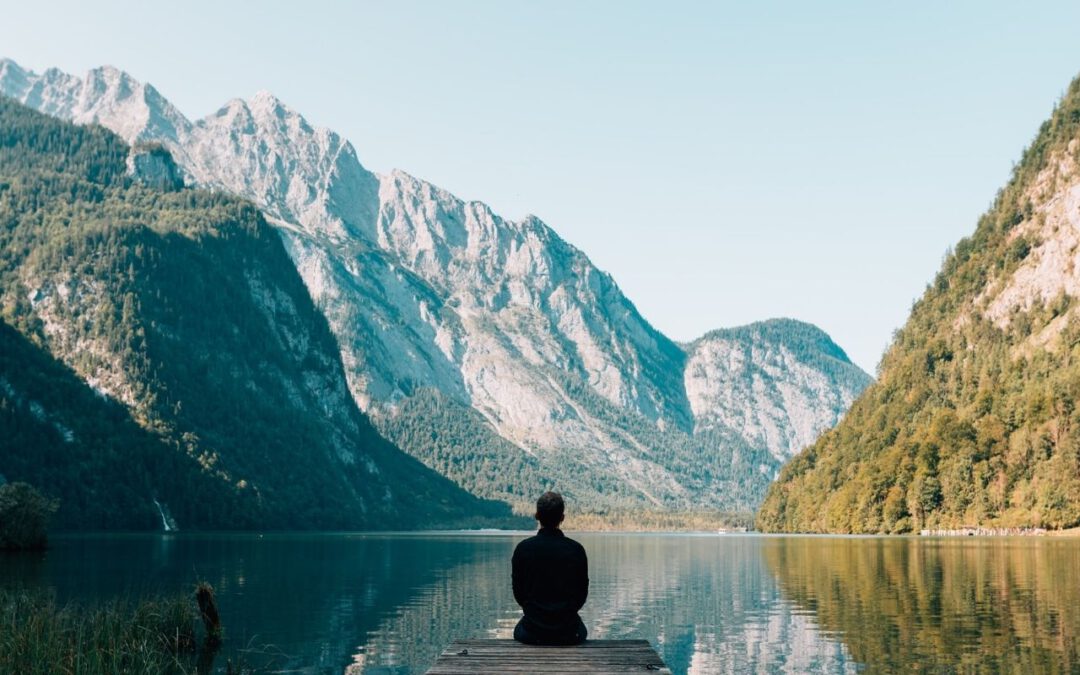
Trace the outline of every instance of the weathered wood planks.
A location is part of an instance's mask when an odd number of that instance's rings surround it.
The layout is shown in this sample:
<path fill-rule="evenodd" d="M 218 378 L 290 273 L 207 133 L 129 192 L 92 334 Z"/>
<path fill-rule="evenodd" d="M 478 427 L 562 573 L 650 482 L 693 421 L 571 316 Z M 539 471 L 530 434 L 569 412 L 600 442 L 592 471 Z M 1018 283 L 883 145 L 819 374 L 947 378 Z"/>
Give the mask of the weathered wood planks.
<path fill-rule="evenodd" d="M 499 639 L 456 640 L 443 651 L 428 675 L 480 675 L 501 673 L 511 675 L 530 673 L 544 674 L 563 673 L 586 673 L 594 675 L 636 673 L 658 673 L 672 675 L 669 670 L 647 640 L 590 640 L 581 645 L 566 647 L 540 647 L 524 645 L 513 640 Z"/>

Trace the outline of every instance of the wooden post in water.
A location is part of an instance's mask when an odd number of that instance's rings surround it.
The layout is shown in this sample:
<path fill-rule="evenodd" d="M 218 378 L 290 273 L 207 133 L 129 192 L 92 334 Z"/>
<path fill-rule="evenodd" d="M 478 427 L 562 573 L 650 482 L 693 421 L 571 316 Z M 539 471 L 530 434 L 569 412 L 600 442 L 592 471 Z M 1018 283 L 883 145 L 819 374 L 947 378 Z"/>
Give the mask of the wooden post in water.
<path fill-rule="evenodd" d="M 196 587 L 195 594 L 200 613 L 206 632 L 206 636 L 196 666 L 196 673 L 203 675 L 213 672 L 213 663 L 221 643 L 223 633 L 219 614 L 213 589 L 208 582 L 199 582 Z M 231 673 L 231 663 L 228 663 L 227 671 Z"/>
<path fill-rule="evenodd" d="M 214 593 L 212 586 L 206 582 L 201 582 L 197 585 L 195 593 L 200 612 L 206 631 L 206 641 L 208 646 L 216 647 L 220 643 L 222 636 L 222 627 Z"/>

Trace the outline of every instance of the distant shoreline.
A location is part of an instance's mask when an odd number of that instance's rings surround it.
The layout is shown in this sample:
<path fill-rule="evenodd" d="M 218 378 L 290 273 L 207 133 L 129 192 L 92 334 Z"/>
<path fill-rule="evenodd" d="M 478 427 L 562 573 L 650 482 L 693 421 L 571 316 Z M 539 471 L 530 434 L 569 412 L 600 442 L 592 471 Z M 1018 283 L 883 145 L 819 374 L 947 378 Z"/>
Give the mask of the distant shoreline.
<path fill-rule="evenodd" d="M 1020 527 L 965 527 L 950 529 L 924 529 L 919 532 L 919 536 L 1054 536 L 1080 536 L 1080 527 L 1057 530 L 1042 528 Z"/>
<path fill-rule="evenodd" d="M 321 537 L 355 537 L 368 538 L 408 536 L 415 537 L 450 536 L 528 536 L 535 533 L 535 528 L 480 528 L 472 529 L 359 530 L 189 530 L 181 532 L 143 531 L 50 531 L 50 538 L 60 540 L 101 537 L 134 538 L 149 536 L 161 536 L 173 538 L 214 538 L 224 536 L 242 538 L 282 538 L 310 536 Z M 1080 526 L 1063 529 L 983 527 L 925 529 L 917 532 L 899 534 L 863 533 L 764 532 L 740 527 L 689 529 L 668 529 L 564 527 L 564 531 L 569 534 L 654 535 L 731 536 L 750 535 L 754 536 L 903 538 L 920 537 L 1080 537 Z"/>

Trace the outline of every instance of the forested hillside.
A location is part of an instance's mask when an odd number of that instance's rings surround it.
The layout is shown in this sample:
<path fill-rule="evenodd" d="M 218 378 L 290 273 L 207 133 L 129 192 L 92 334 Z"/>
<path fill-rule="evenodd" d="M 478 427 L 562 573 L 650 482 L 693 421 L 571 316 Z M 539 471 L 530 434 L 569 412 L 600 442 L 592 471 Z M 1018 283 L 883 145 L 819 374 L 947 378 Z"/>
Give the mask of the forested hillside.
<path fill-rule="evenodd" d="M 229 196 L 178 188 L 169 175 L 171 162 L 162 148 L 131 149 L 115 135 L 97 126 L 80 127 L 39 114 L 7 99 L 0 99 L 0 313 L 4 351 L 0 376 L 0 472 L 9 480 L 24 480 L 61 499 L 60 524 L 73 528 L 127 528 L 160 525 L 156 499 L 182 528 L 375 528 L 429 526 L 509 513 L 503 506 L 478 501 L 383 440 L 356 407 L 348 391 L 336 344 L 322 315 L 315 309 L 278 236 L 253 206 Z"/>
<path fill-rule="evenodd" d="M 113 67 L 94 68 L 81 77 L 53 69 L 38 74 L 0 57 L 0 92 L 50 115 L 81 124 L 102 124 L 133 144 L 156 142 L 169 151 L 189 185 L 246 198 L 277 228 L 294 265 L 335 336 L 351 397 L 390 441 L 478 496 L 508 501 L 519 513 L 530 514 L 536 491 L 553 486 L 599 519 L 613 513 L 690 511 L 753 510 L 781 464 L 835 423 L 869 380 L 821 330 L 793 321 L 769 322 L 712 333 L 688 345 L 679 345 L 649 323 L 614 279 L 538 217 L 505 218 L 480 201 L 466 200 L 404 171 L 370 172 L 348 140 L 330 129 L 321 128 L 269 92 L 230 101 L 202 119 L 189 119 L 153 86 Z M 158 170 L 156 184 L 168 185 L 168 170 Z"/>
<path fill-rule="evenodd" d="M 838 426 L 787 464 L 758 513 L 758 527 L 768 531 L 858 532 L 905 532 L 970 525 L 1069 527 L 1080 524 L 1080 330 L 1076 301 L 1080 282 L 1080 79 L 1073 82 L 1050 119 L 1044 124 L 972 236 L 957 243 L 881 362 L 878 381 L 865 391 Z"/>

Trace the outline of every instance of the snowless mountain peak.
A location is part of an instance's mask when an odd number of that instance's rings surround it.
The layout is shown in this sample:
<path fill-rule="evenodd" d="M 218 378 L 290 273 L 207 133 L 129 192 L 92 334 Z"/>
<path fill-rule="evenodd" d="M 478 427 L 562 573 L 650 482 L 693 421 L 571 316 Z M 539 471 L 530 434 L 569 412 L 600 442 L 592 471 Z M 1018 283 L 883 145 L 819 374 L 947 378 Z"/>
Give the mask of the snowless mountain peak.
<path fill-rule="evenodd" d="M 271 108 L 285 108 L 284 104 L 271 92 L 265 89 L 259 89 L 251 99 L 252 105 L 264 105 Z"/>
<path fill-rule="evenodd" d="M 127 88 L 136 88 L 140 86 L 140 83 L 127 73 L 114 66 L 106 64 L 90 70 L 88 73 L 87 80 L 92 81 L 100 81 L 116 85 Z"/>
<path fill-rule="evenodd" d="M 868 379 L 855 366 L 819 357 L 820 339 L 789 340 L 801 330 L 785 324 L 770 330 L 729 330 L 680 346 L 648 324 L 610 276 L 538 218 L 504 219 L 481 201 L 468 201 L 399 169 L 378 176 L 362 166 L 352 145 L 330 129 L 315 127 L 269 92 L 230 101 L 215 113 L 191 123 L 153 89 L 114 69 L 96 69 L 82 79 L 51 70 L 39 75 L 0 61 L 0 92 L 63 119 L 103 124 L 129 140 L 158 140 L 168 148 L 189 184 L 230 192 L 256 203 L 277 227 L 311 295 L 335 332 L 352 397 L 378 422 L 387 424 L 414 399 L 421 410 L 432 391 L 462 414 L 496 438 L 538 462 L 572 458 L 583 471 L 625 488 L 646 503 L 690 507 L 731 505 L 710 473 L 690 469 L 699 464 L 720 461 L 716 443 L 748 448 L 779 460 L 790 456 L 836 421 Z M 690 438 L 699 428 L 719 439 L 706 456 L 686 454 L 706 441 Z M 411 448 L 409 435 L 393 438 L 422 458 L 430 444 Z M 750 468 L 756 475 L 772 472 L 775 462 Z"/>
<path fill-rule="evenodd" d="M 248 104 L 251 109 L 257 111 L 264 112 L 269 115 L 281 118 L 294 116 L 301 117 L 296 111 L 290 108 L 285 104 L 271 92 L 265 89 L 258 90 L 249 100 Z"/>
<path fill-rule="evenodd" d="M 26 89 L 30 86 L 27 72 L 20 67 L 17 63 L 7 57 L 0 59 L 0 89 L 12 97 L 19 98 L 25 94 Z"/>
<path fill-rule="evenodd" d="M 306 134 L 315 134 L 327 136 L 337 136 L 333 131 L 323 127 L 314 127 L 298 112 L 286 104 L 267 90 L 260 90 L 246 103 L 256 118 L 263 120 L 268 124 L 277 123 L 285 128 L 294 129 L 299 133 Z"/>
<path fill-rule="evenodd" d="M 175 139 L 190 125 L 186 118 L 151 86 L 140 82 L 125 72 L 113 66 L 103 66 L 91 70 L 81 79 L 51 67 L 39 76 L 9 60 L 4 62 L 0 76 L 0 90 L 25 104 L 52 115 L 80 123 L 102 123 L 131 143 L 143 140 Z"/>

